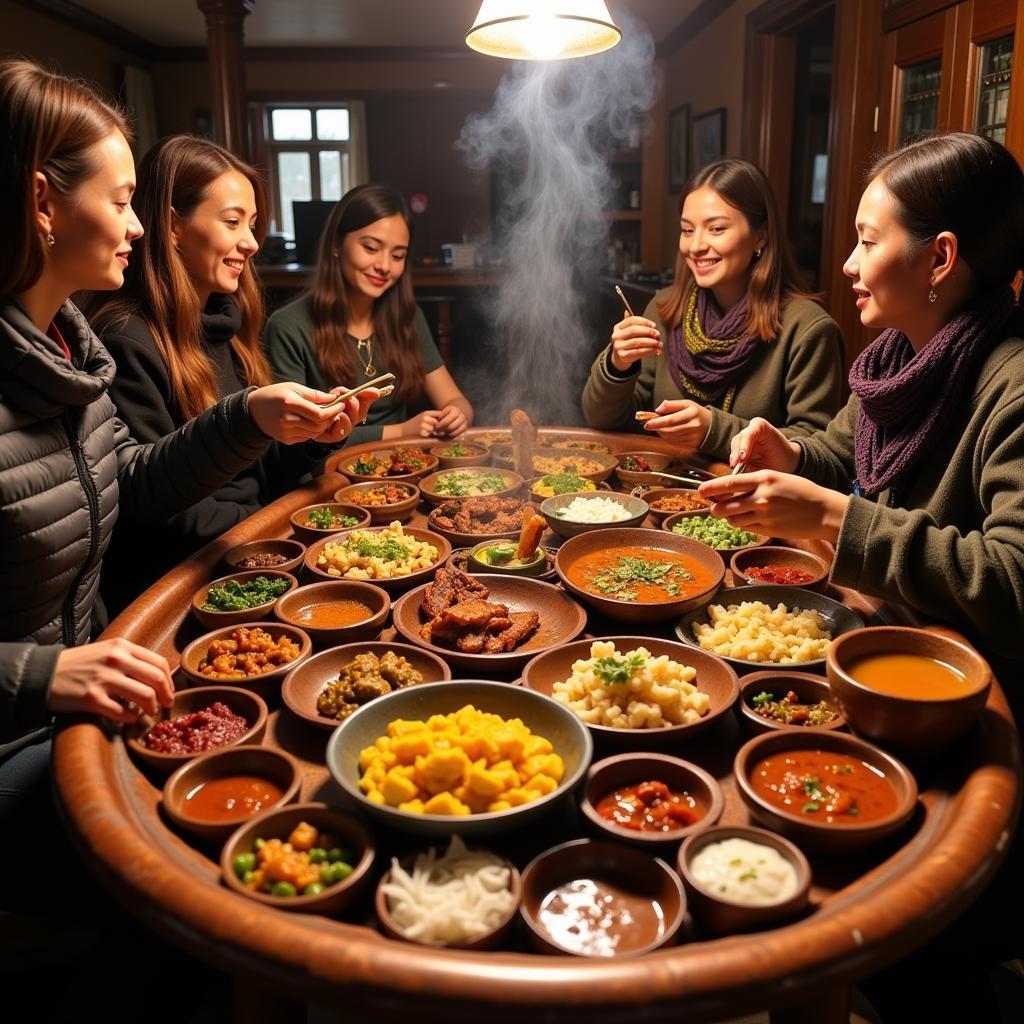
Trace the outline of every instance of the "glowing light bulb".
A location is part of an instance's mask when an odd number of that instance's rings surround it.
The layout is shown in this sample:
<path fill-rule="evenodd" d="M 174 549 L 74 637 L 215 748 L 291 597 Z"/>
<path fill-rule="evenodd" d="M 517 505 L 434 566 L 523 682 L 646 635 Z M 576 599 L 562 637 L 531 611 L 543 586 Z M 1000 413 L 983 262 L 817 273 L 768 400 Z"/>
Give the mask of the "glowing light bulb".
<path fill-rule="evenodd" d="M 534 59 L 549 60 L 558 57 L 566 47 L 566 33 L 563 21 L 551 13 L 532 13 L 523 23 L 523 45 Z"/>

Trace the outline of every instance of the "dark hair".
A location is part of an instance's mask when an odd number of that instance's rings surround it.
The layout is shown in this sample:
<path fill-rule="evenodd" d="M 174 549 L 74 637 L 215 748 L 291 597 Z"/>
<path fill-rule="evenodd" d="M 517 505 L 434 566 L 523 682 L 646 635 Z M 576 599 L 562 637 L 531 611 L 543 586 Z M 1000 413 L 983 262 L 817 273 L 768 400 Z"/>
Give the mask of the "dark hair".
<path fill-rule="evenodd" d="M 200 300 L 172 236 L 172 214 L 187 219 L 206 197 L 210 183 L 232 169 L 243 175 L 253 186 L 256 205 L 256 240 L 261 245 L 267 230 L 268 206 L 266 188 L 258 171 L 210 140 L 184 135 L 166 137 L 148 151 L 140 163 L 133 207 L 146 232 L 134 245 L 122 292 L 89 303 L 90 318 L 97 332 L 113 328 L 133 314 L 144 318 L 169 374 L 173 396 L 182 416 L 189 420 L 217 402 L 220 396 L 216 369 L 203 343 Z M 245 262 L 235 296 L 242 313 L 241 327 L 230 343 L 249 385 L 263 386 L 272 382 L 272 374 L 260 340 L 263 321 L 262 291 L 250 259 Z"/>
<path fill-rule="evenodd" d="M 1024 262 L 1024 174 L 1014 156 L 1005 147 L 992 139 L 971 133 L 953 132 L 911 142 L 878 160 L 867 175 L 869 181 L 878 177 L 895 202 L 897 220 L 908 231 L 914 248 L 927 244 L 944 230 L 957 237 L 959 255 L 971 270 L 975 291 L 1011 283 Z"/>
<path fill-rule="evenodd" d="M 760 257 L 752 266 L 748 288 L 748 317 L 744 335 L 768 341 L 777 336 L 781 326 L 782 312 L 785 303 L 792 298 L 814 298 L 807 290 L 797 266 L 781 223 L 771 184 L 759 167 L 745 160 L 726 159 L 711 164 L 696 173 L 685 186 L 680 201 L 680 216 L 687 197 L 699 188 L 708 187 L 744 215 L 753 231 L 764 229 L 766 238 Z M 665 326 L 674 327 L 681 325 L 693 279 L 682 253 L 677 253 L 674 281 L 667 296 L 657 307 Z"/>
<path fill-rule="evenodd" d="M 409 231 L 411 252 L 413 229 L 410 212 L 402 196 L 385 184 L 369 183 L 352 188 L 338 203 L 328 218 L 320 241 L 312 288 L 313 347 L 322 375 L 331 383 L 345 383 L 356 380 L 358 370 L 353 346 L 346 341 L 349 306 L 347 288 L 336 253 L 347 235 L 379 220 L 396 215 L 401 216 Z M 418 398 L 424 387 L 424 363 L 414 327 L 416 310 L 411 274 L 407 266 L 401 277 L 373 305 L 373 320 L 376 351 L 380 364 L 392 369 L 401 368 L 395 394 L 399 402 L 410 402 Z"/>
<path fill-rule="evenodd" d="M 0 59 L 0 188 L 0 223 L 5 227 L 0 253 L 0 297 L 24 292 L 38 281 L 44 269 L 46 247 L 36 221 L 34 173 L 41 172 L 58 195 L 73 196 L 80 184 L 100 168 L 91 149 L 117 129 L 130 141 L 130 131 L 124 114 L 102 100 L 87 83 L 50 72 L 27 59 Z"/>

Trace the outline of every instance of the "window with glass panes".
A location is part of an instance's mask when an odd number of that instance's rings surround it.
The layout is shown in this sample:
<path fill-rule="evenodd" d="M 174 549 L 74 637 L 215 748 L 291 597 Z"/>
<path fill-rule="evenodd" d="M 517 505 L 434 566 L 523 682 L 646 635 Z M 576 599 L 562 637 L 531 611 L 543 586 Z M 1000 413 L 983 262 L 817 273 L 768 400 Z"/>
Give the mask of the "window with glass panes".
<path fill-rule="evenodd" d="M 903 68 L 900 126 L 900 144 L 916 136 L 934 133 L 937 129 L 941 67 L 941 57 Z"/>
<path fill-rule="evenodd" d="M 292 201 L 337 200 L 355 184 L 352 180 L 352 138 L 349 109 L 344 104 L 318 106 L 267 106 L 267 139 L 275 197 L 275 218 L 277 230 L 289 238 L 294 238 Z"/>
<path fill-rule="evenodd" d="M 977 132 L 1005 144 L 1009 100 L 1014 36 L 1010 35 L 988 43 L 982 47 L 976 125 Z"/>

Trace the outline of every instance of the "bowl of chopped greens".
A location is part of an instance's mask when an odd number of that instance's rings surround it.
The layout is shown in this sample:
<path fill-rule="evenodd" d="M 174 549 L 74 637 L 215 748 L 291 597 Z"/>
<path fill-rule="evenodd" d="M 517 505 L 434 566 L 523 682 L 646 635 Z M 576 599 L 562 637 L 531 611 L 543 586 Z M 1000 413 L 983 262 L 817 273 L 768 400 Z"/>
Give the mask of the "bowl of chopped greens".
<path fill-rule="evenodd" d="M 491 455 L 487 446 L 460 440 L 455 440 L 429 448 L 428 453 L 438 458 L 440 469 L 461 469 L 485 464 Z"/>
<path fill-rule="evenodd" d="M 299 540 L 307 543 L 319 539 L 328 534 L 363 527 L 371 522 L 371 514 L 367 508 L 349 502 L 332 502 L 306 506 L 293 513 L 289 519 L 294 533 Z"/>
<path fill-rule="evenodd" d="M 289 573 L 273 569 L 259 569 L 238 573 L 218 579 L 201 587 L 192 598 L 191 607 L 194 615 L 206 628 L 213 629 L 245 623 L 268 617 L 278 598 L 298 585 L 297 578 Z"/>
<path fill-rule="evenodd" d="M 665 518 L 662 524 L 662 529 L 677 535 L 695 540 L 712 548 L 721 554 L 730 553 L 738 550 L 764 546 L 770 543 L 771 537 L 743 530 L 729 524 L 727 520 L 710 514 L 700 509 L 677 512 Z"/>
<path fill-rule="evenodd" d="M 488 467 L 472 467 L 466 469 L 444 470 L 426 476 L 420 481 L 419 486 L 422 496 L 433 505 L 440 505 L 449 500 L 476 497 L 495 497 L 512 495 L 519 491 L 524 481 L 520 475 L 510 470 Z"/>

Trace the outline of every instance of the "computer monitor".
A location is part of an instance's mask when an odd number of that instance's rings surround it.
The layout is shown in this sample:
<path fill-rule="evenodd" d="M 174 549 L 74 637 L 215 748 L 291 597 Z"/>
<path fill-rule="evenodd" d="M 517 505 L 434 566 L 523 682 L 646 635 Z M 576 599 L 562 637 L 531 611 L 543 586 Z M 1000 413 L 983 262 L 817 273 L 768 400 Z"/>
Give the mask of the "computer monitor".
<path fill-rule="evenodd" d="M 292 201 L 295 242 L 295 260 L 300 264 L 313 265 L 316 261 L 318 244 L 328 217 L 336 205 L 334 201 Z"/>

